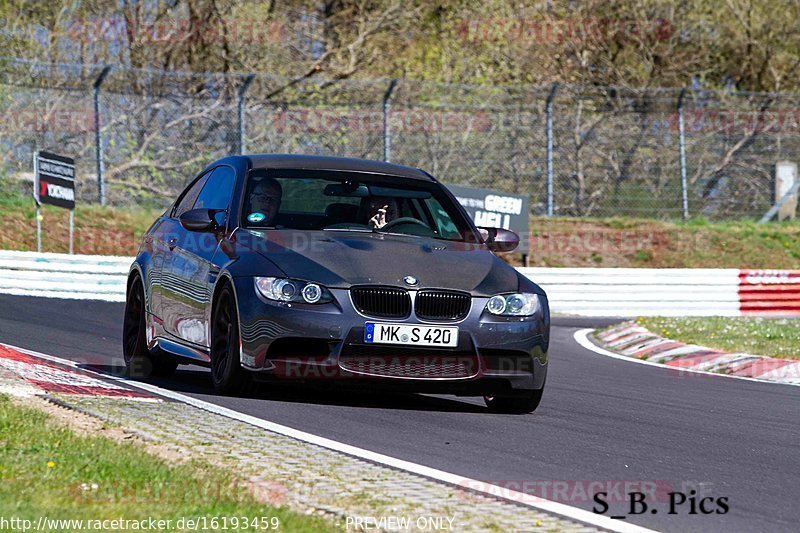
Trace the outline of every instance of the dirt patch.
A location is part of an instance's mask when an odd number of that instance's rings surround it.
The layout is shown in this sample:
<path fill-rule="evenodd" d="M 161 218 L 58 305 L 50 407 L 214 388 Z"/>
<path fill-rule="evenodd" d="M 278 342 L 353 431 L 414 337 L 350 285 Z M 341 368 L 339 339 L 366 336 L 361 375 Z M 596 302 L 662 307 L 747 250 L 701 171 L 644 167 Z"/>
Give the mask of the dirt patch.
<path fill-rule="evenodd" d="M 622 219 L 555 219 L 537 218 L 531 220 L 529 266 L 552 267 L 621 267 L 644 268 L 712 268 L 791 269 L 800 268 L 800 223 L 773 224 L 761 226 L 749 221 L 710 223 L 703 221 L 679 223 Z M 520 254 L 501 254 L 503 259 L 516 267 L 522 264 Z"/>
<path fill-rule="evenodd" d="M 78 254 L 119 255 L 135 255 L 143 234 L 160 213 L 149 210 L 130 210 L 90 206 L 76 209 L 74 213 L 74 252 Z M 2 206 L 7 226 L 15 230 L 0 234 L 0 249 L 27 250 L 36 250 L 36 215 L 32 204 Z M 41 211 L 42 251 L 51 252 L 69 252 L 69 211 L 44 205 Z"/>
<path fill-rule="evenodd" d="M 114 425 L 90 415 L 53 402 L 41 396 L 22 396 L 10 395 L 11 401 L 18 405 L 33 408 L 47 413 L 59 424 L 67 427 L 78 435 L 83 436 L 102 437 L 112 439 L 118 442 L 126 442 L 135 444 L 158 456 L 172 464 L 185 462 L 185 455 L 169 447 L 158 444 L 136 433 Z"/>

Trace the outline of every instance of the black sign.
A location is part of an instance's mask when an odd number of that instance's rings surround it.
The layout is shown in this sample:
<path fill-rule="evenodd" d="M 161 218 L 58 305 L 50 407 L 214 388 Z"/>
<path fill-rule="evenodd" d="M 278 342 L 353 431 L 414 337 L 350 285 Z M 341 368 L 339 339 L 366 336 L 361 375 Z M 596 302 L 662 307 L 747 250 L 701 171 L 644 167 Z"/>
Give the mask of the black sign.
<path fill-rule="evenodd" d="M 518 195 L 494 190 L 473 188 L 461 186 L 447 185 L 449 189 L 468 213 L 477 227 L 494 227 L 508 229 L 518 234 L 521 242 L 516 250 L 526 255 L 529 251 L 529 197 L 525 195 Z"/>
<path fill-rule="evenodd" d="M 74 159 L 61 156 L 41 151 L 36 154 L 34 182 L 34 196 L 39 203 L 55 205 L 69 209 L 73 209 L 75 205 L 75 170 Z"/>

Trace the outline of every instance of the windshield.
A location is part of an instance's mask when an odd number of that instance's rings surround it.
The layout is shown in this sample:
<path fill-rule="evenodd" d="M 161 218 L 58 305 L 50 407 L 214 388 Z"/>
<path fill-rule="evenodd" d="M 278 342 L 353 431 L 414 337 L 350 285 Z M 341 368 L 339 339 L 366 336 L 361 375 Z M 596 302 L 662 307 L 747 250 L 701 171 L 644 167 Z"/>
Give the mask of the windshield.
<path fill-rule="evenodd" d="M 284 229 L 394 233 L 457 241 L 474 240 L 474 234 L 468 222 L 437 183 L 422 183 L 416 184 L 399 178 L 335 172 L 287 171 L 256 170 L 250 172 L 243 200 L 241 227 L 258 229 Z"/>

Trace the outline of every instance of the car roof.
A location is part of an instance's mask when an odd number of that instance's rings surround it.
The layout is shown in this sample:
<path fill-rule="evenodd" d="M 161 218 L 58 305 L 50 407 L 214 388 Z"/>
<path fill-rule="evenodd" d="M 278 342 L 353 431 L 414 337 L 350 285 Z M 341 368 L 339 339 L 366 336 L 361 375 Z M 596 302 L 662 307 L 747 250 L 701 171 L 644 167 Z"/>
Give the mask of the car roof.
<path fill-rule="evenodd" d="M 365 159 L 325 156 L 278 154 L 254 154 L 242 156 L 249 159 L 252 168 L 261 169 L 285 169 L 346 171 L 379 174 L 422 180 L 430 182 L 434 180 L 430 175 L 419 169 L 401 165 Z"/>

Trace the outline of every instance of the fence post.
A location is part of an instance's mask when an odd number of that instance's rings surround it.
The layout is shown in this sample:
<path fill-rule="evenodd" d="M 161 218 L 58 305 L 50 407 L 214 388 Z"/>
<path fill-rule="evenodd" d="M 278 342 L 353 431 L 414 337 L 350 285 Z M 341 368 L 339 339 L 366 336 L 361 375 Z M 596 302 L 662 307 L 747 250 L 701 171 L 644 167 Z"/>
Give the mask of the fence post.
<path fill-rule="evenodd" d="M 246 143 L 244 109 L 245 95 L 255 76 L 253 73 L 246 76 L 243 84 L 238 91 L 238 111 L 239 147 L 239 154 L 241 155 L 245 153 Z"/>
<path fill-rule="evenodd" d="M 680 93 L 677 106 L 678 114 L 679 140 L 680 171 L 681 175 L 682 210 L 683 219 L 687 221 L 689 217 L 688 196 L 687 174 L 685 152 L 685 135 L 684 126 L 683 103 L 687 88 L 683 88 Z"/>
<path fill-rule="evenodd" d="M 34 175 L 33 180 L 34 185 L 33 190 L 33 196 L 35 201 L 36 211 L 36 229 L 37 253 L 41 253 L 41 213 L 40 192 L 37 187 L 37 177 L 39 173 L 38 166 L 38 150 L 37 143 L 34 141 L 33 160 L 33 171 Z"/>
<path fill-rule="evenodd" d="M 391 134 L 389 120 L 390 100 L 397 83 L 398 79 L 391 79 L 383 98 L 383 129 L 384 137 L 383 158 L 385 162 L 390 162 L 391 154 Z"/>
<path fill-rule="evenodd" d="M 558 88 L 558 84 L 554 82 L 547 97 L 546 104 L 546 128 L 547 150 L 546 161 L 547 159 L 547 216 L 550 217 L 554 216 L 554 192 L 553 145 L 553 101 Z"/>
<path fill-rule="evenodd" d="M 96 148 L 96 164 L 98 188 L 98 198 L 100 205 L 105 205 L 104 159 L 103 149 L 101 140 L 100 125 L 100 113 L 99 98 L 101 85 L 111 69 L 111 66 L 105 66 L 94 82 L 93 87 L 95 140 Z"/>

